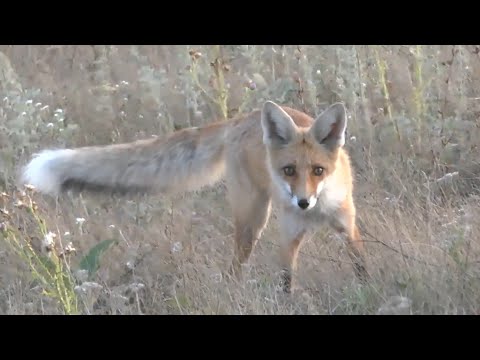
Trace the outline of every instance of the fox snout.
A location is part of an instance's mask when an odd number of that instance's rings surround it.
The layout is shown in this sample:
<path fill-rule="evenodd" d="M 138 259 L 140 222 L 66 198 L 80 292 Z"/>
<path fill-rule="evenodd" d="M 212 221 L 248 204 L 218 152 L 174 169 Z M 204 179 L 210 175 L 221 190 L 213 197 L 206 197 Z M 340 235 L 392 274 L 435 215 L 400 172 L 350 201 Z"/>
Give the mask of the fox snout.
<path fill-rule="evenodd" d="M 297 203 L 300 208 L 304 210 L 308 208 L 309 206 L 309 201 L 306 199 L 299 199 Z"/>
<path fill-rule="evenodd" d="M 313 195 L 309 197 L 301 197 L 293 196 L 292 200 L 292 204 L 296 207 L 298 206 L 301 210 L 309 210 L 315 207 L 315 206 L 317 202 L 317 197 Z"/>
<path fill-rule="evenodd" d="M 323 188 L 323 182 L 318 182 L 314 184 L 309 184 L 305 182 L 304 186 L 296 186 L 295 181 L 294 183 L 290 183 L 284 179 L 274 177 L 277 183 L 284 194 L 290 201 L 290 205 L 302 211 L 307 211 L 313 209 L 316 205 L 320 194 Z"/>

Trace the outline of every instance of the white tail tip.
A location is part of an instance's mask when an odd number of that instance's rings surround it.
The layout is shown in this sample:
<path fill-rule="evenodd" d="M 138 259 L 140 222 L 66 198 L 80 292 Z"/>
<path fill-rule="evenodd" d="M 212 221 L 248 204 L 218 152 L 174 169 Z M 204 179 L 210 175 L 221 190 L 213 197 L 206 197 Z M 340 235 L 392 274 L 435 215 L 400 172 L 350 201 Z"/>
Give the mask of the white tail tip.
<path fill-rule="evenodd" d="M 63 160 L 67 157 L 71 156 L 75 150 L 65 149 L 59 150 L 45 150 L 34 155 L 32 159 L 24 168 L 21 180 L 23 184 L 33 186 L 37 191 L 53 195 L 57 194 L 60 190 L 61 180 L 58 173 L 55 172 L 56 165 L 58 165 L 60 160 Z"/>

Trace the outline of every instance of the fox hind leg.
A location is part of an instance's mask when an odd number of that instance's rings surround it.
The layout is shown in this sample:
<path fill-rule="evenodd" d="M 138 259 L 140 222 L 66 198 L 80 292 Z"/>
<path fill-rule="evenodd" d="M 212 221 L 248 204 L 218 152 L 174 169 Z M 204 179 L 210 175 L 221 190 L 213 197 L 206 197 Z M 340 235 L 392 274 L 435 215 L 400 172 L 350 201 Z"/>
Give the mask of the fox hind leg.
<path fill-rule="evenodd" d="M 234 278 L 239 279 L 242 277 L 242 265 L 248 261 L 252 252 L 266 225 L 270 215 L 271 207 L 271 200 L 267 191 L 262 191 L 252 185 L 245 188 L 245 184 L 236 183 L 230 180 L 229 189 L 229 198 L 233 215 L 235 228 L 234 251 L 234 255 L 229 272 Z"/>

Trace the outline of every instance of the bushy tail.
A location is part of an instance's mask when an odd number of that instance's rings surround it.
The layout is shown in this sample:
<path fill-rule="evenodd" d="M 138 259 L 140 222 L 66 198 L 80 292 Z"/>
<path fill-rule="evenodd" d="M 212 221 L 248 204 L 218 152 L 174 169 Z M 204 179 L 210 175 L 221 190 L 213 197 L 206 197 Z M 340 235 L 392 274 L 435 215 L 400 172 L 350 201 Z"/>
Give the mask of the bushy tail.
<path fill-rule="evenodd" d="M 103 146 L 95 146 L 72 149 L 45 150 L 35 155 L 31 161 L 23 168 L 22 183 L 32 185 L 40 192 L 56 195 L 65 190 L 84 190 L 110 193 L 151 192 L 157 191 L 171 193 L 193 191 L 216 182 L 222 178 L 224 167 L 224 138 L 228 125 L 224 123 L 217 123 L 201 128 L 190 128 L 181 130 L 165 138 L 155 138 L 128 143 Z"/>

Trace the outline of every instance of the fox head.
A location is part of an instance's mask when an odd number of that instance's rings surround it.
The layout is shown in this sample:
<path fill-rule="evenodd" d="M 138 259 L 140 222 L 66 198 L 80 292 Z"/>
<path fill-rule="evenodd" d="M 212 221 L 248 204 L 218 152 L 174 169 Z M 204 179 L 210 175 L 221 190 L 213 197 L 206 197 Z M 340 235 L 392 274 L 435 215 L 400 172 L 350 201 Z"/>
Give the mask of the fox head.
<path fill-rule="evenodd" d="M 263 141 L 267 148 L 267 155 L 269 159 L 270 170 L 273 180 L 280 188 L 281 193 L 290 200 L 294 207 L 303 211 L 307 211 L 315 207 L 318 199 L 325 187 L 326 182 L 334 170 L 339 150 L 345 144 L 346 118 L 346 113 L 344 105 L 340 103 L 335 103 L 314 119 L 308 117 L 303 114 L 287 108 L 283 108 L 271 101 L 267 101 L 262 108 L 261 122 L 263 131 Z"/>

